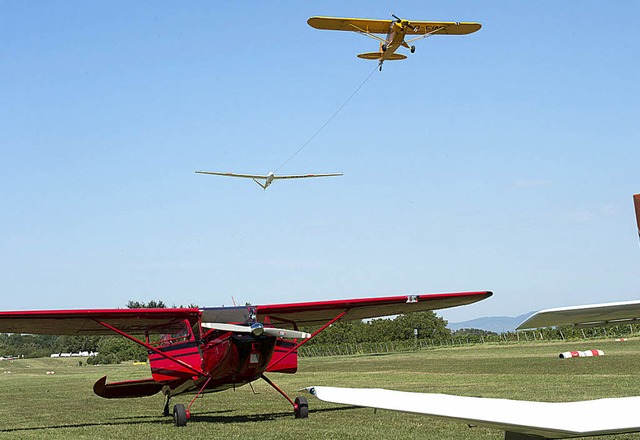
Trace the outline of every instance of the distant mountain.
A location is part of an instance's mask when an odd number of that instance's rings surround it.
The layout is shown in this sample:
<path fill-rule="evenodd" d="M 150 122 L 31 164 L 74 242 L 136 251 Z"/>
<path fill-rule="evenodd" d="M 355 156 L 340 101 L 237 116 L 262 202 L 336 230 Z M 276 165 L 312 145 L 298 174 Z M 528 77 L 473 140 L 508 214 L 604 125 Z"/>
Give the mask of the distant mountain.
<path fill-rule="evenodd" d="M 510 332 L 515 331 L 517 326 L 534 313 L 535 312 L 530 312 L 514 317 L 500 316 L 479 318 L 467 321 L 452 323 L 448 323 L 447 328 L 453 331 L 456 331 L 465 328 L 472 328 L 499 333 Z"/>

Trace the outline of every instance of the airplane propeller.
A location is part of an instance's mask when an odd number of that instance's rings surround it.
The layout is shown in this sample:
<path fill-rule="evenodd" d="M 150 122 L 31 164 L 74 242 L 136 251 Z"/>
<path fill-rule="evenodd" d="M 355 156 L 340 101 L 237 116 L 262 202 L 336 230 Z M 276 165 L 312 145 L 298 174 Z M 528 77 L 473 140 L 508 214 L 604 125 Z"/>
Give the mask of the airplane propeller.
<path fill-rule="evenodd" d="M 207 322 L 202 323 L 202 327 L 206 328 L 239 333 L 249 333 L 255 336 L 259 336 L 263 334 L 270 336 L 292 339 L 307 339 L 312 336 L 308 333 L 294 330 L 265 327 L 260 323 L 256 323 L 249 325 L 242 325 L 223 323 L 212 323 Z"/>
<path fill-rule="evenodd" d="M 408 20 L 404 20 L 395 15 L 392 11 L 388 14 L 397 20 L 395 21 L 400 24 L 404 24 L 410 27 L 415 31 L 417 32 L 419 27 L 420 26 L 413 26 Z"/>

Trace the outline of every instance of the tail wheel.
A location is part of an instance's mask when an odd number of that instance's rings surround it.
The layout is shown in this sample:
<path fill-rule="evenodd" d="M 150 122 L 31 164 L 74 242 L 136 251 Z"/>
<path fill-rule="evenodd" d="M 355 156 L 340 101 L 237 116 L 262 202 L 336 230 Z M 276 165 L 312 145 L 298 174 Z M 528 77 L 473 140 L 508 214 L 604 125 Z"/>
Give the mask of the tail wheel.
<path fill-rule="evenodd" d="M 173 415 L 174 425 L 179 427 L 182 426 L 186 426 L 188 417 L 187 418 L 187 413 L 185 408 L 184 405 L 180 404 L 176 404 L 173 408 Z"/>
<path fill-rule="evenodd" d="M 308 402 L 306 398 L 304 397 L 298 397 L 295 399 L 295 403 L 294 410 L 295 418 L 308 418 Z"/>
<path fill-rule="evenodd" d="M 410 48 L 410 52 L 412 53 L 415 53 L 415 47 L 413 44 Z"/>

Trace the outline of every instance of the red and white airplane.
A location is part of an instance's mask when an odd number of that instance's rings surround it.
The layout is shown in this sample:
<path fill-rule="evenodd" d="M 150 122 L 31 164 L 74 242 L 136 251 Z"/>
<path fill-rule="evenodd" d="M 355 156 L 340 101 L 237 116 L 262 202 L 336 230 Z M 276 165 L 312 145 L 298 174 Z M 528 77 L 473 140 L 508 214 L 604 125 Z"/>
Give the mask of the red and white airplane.
<path fill-rule="evenodd" d="M 473 303 L 491 297 L 492 291 L 416 295 L 252 306 L 201 308 L 14 311 L 0 312 L 0 332 L 11 333 L 65 335 L 97 335 L 118 334 L 148 349 L 151 378 L 108 383 L 105 375 L 94 384 L 94 393 L 105 398 L 126 398 L 150 396 L 162 392 L 166 397 L 164 415 L 169 415 L 169 402 L 172 397 L 185 393 L 196 394 L 187 405 L 177 404 L 173 406 L 173 418 L 175 426 L 185 426 L 190 416 L 190 408 L 200 394 L 228 389 L 263 379 L 290 402 L 296 418 L 307 418 L 308 404 L 305 397 L 291 398 L 264 374 L 269 372 L 295 373 L 297 369 L 297 349 L 338 320 L 354 320 L 454 307 Z M 311 334 L 298 330 L 301 326 L 318 328 Z"/>

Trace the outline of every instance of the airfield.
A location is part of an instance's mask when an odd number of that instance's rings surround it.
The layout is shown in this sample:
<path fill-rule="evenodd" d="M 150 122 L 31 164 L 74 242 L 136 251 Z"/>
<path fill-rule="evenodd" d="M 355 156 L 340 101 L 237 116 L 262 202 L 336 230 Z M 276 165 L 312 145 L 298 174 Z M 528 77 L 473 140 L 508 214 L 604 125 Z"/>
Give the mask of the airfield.
<path fill-rule="evenodd" d="M 272 389 L 263 382 L 254 383 L 255 397 L 249 385 L 227 392 L 209 394 L 199 400 L 198 409 L 187 428 L 175 429 L 171 418 L 161 416 L 163 397 L 159 395 L 142 399 L 111 400 L 99 398 L 91 392 L 94 381 L 103 374 L 117 380 L 148 377 L 148 365 L 78 366 L 78 358 L 56 359 L 43 358 L 2 361 L 0 365 L 1 379 L 0 395 L 7 404 L 0 407 L 0 438 L 210 438 L 243 439 L 254 437 L 269 439 L 332 438 L 347 439 L 375 438 L 380 439 L 416 438 L 425 439 L 503 439 L 504 432 L 418 415 L 329 404 L 310 396 L 309 419 L 293 419 L 289 405 Z M 480 344 L 461 347 L 437 348 L 389 354 L 300 358 L 299 373 L 293 375 L 277 374 L 271 375 L 286 391 L 300 395 L 296 391 L 311 385 L 362 387 L 379 387 L 402 390 L 542 401 L 566 401 L 640 395 L 640 384 L 630 366 L 640 364 L 640 336 L 622 343 L 607 338 L 577 341 Z M 601 348 L 607 355 L 597 358 L 558 359 L 558 353 L 569 349 Z M 638 438 L 634 433 L 596 438 L 617 439 Z"/>

